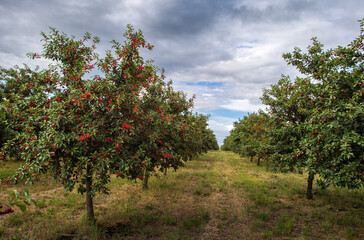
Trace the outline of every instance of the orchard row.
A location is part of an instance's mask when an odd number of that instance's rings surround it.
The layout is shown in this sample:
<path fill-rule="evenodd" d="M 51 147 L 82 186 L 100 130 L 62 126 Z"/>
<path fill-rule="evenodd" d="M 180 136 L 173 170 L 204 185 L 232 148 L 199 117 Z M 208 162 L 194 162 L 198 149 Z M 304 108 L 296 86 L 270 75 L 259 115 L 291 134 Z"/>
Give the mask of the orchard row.
<path fill-rule="evenodd" d="M 49 172 L 70 191 L 76 187 L 81 194 L 86 193 L 88 220 L 94 221 L 92 198 L 97 192 L 108 193 L 107 187 L 112 175 L 123 178 L 134 179 L 145 179 L 169 168 L 178 169 L 184 162 L 209 149 L 218 149 L 217 141 L 212 131 L 207 128 L 207 117 L 192 112 L 193 99 L 188 99 L 185 93 L 173 90 L 171 82 L 165 83 L 163 73 L 149 61 L 145 61 L 140 55 L 140 49 L 145 48 L 151 50 L 152 46 L 145 41 L 141 31 L 136 31 L 129 25 L 123 45 L 113 40 L 112 50 L 106 51 L 105 58 L 100 58 L 95 52 L 99 39 L 87 33 L 82 40 L 78 40 L 54 29 L 48 34 L 42 33 L 44 45 L 42 54 L 30 53 L 29 56 L 34 59 L 43 58 L 53 63 L 45 70 L 15 67 L 8 69 L 1 68 L 1 126 L 1 160 L 7 157 L 22 159 L 25 163 L 12 178 L 1 180 L 5 183 L 22 179 L 32 182 L 43 172 Z M 100 74 L 90 79 L 86 78 L 97 69 Z"/>
<path fill-rule="evenodd" d="M 271 163 L 275 171 L 282 172 L 294 171 L 308 175 L 307 198 L 311 199 L 313 195 L 312 187 L 314 178 L 318 178 L 317 183 L 323 189 L 329 186 L 337 186 L 351 188 L 364 187 L 364 47 L 363 42 L 364 36 L 364 19 L 360 21 L 361 28 L 360 35 L 344 48 L 340 46 L 334 49 L 324 50 L 323 46 L 315 37 L 305 53 L 296 47 L 292 53 L 282 54 L 288 64 L 296 67 L 303 77 L 297 77 L 292 81 L 288 76 L 284 76 L 275 84 L 268 89 L 263 90 L 262 102 L 267 106 L 267 111 L 261 111 L 249 115 L 234 124 L 234 128 L 224 141 L 223 150 L 231 150 L 245 156 L 257 156 L 259 164 L 261 159 L 265 159 L 267 167 Z"/>

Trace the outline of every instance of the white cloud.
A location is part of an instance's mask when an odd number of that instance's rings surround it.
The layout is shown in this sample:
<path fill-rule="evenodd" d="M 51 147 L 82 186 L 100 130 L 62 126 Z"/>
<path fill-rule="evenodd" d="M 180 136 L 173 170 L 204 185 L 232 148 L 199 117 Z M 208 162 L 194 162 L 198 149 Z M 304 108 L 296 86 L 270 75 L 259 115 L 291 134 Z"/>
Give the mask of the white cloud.
<path fill-rule="evenodd" d="M 234 100 L 230 100 L 228 104 L 226 104 L 222 105 L 223 108 L 231 110 L 246 112 L 255 112 L 264 107 L 264 105 L 260 104 L 252 104 L 249 99 L 232 99 Z"/>
<path fill-rule="evenodd" d="M 219 144 L 220 145 L 224 144 L 223 143 L 224 138 L 228 135 L 230 131 L 233 127 L 233 122 L 237 120 L 235 118 L 221 117 L 214 117 L 209 120 L 208 119 L 209 128 L 213 130 Z"/>

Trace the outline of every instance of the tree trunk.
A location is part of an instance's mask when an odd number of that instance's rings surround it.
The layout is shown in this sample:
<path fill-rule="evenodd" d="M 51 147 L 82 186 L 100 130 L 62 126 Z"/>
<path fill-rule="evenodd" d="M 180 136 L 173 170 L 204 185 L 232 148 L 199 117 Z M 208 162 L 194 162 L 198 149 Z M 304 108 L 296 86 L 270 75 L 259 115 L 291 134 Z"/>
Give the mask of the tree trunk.
<path fill-rule="evenodd" d="M 312 191 L 314 176 L 315 175 L 309 174 L 307 182 L 308 182 L 307 189 L 306 198 L 309 199 L 313 199 L 313 195 Z"/>
<path fill-rule="evenodd" d="M 266 171 L 269 172 L 269 160 L 267 157 L 265 160 L 266 167 Z"/>
<path fill-rule="evenodd" d="M 166 177 L 167 173 L 167 168 L 165 168 L 164 170 L 164 174 Z"/>
<path fill-rule="evenodd" d="M 92 181 L 91 170 L 89 166 L 87 166 L 87 170 L 86 185 L 86 198 L 87 216 L 87 220 L 88 224 L 93 224 L 95 223 L 95 219 L 93 205 L 93 199 L 91 194 L 92 186 Z"/>
<path fill-rule="evenodd" d="M 143 189 L 147 189 L 146 190 L 148 189 L 148 184 L 149 174 L 150 173 L 146 172 L 144 178 L 143 185 Z"/>
<path fill-rule="evenodd" d="M 257 163 L 258 166 L 260 166 L 260 156 L 258 156 Z"/>
<path fill-rule="evenodd" d="M 252 163 L 253 159 L 253 156 L 250 156 L 250 160 Z"/>

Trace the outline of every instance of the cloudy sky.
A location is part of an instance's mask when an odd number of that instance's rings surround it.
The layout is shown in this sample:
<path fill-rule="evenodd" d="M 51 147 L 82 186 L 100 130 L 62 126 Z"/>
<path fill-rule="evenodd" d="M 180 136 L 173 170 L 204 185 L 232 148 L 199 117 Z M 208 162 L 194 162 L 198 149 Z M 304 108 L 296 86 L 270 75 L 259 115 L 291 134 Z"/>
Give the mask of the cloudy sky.
<path fill-rule="evenodd" d="M 209 126 L 216 134 L 220 145 L 234 123 L 248 113 L 263 108 L 259 99 L 263 88 L 267 88 L 278 81 L 282 73 L 293 76 L 297 74 L 295 70 L 287 66 L 281 57 L 282 53 L 292 51 L 295 46 L 305 49 L 310 43 L 310 39 L 315 36 L 328 48 L 347 44 L 359 34 L 359 24 L 357 20 L 364 18 L 364 0 L 358 0 L 143 0 L 0 0 L 0 66 L 9 67 L 26 63 L 32 66 L 46 64 L 41 62 L 34 62 L 26 58 L 26 52 L 40 52 L 42 46 L 40 32 L 48 32 L 48 27 L 54 27 L 61 31 L 80 37 L 86 32 L 101 37 L 100 52 L 110 47 L 109 41 L 114 39 L 123 42 L 122 35 L 128 23 L 144 32 L 145 39 L 155 46 L 152 52 L 143 54 L 146 59 L 154 59 L 157 66 L 166 70 L 166 77 L 174 82 L 175 89 L 185 91 L 191 96 L 196 95 L 195 110 L 200 113 L 210 114 Z"/>

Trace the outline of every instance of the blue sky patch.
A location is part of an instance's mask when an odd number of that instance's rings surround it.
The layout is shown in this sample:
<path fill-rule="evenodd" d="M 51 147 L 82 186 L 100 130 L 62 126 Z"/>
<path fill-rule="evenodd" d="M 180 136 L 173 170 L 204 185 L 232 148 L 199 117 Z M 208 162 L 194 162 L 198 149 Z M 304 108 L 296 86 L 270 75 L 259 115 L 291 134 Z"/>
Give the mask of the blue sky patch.
<path fill-rule="evenodd" d="M 214 117 L 225 117 L 239 119 L 239 118 L 241 119 L 246 115 L 249 113 L 245 112 L 232 110 L 220 108 L 218 109 L 208 111 L 204 111 L 203 114 L 207 114 L 211 115 L 211 119 Z"/>
<path fill-rule="evenodd" d="M 184 82 L 185 85 L 192 86 L 196 86 L 213 87 L 221 87 L 225 84 L 222 82 L 212 82 L 204 81 L 200 81 L 198 82 Z"/>

